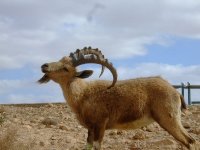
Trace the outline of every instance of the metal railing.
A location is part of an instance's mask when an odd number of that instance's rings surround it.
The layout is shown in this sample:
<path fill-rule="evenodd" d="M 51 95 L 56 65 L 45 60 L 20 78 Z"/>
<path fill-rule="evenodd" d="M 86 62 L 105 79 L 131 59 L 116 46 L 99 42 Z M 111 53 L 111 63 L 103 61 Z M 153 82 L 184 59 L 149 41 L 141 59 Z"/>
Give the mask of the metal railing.
<path fill-rule="evenodd" d="M 184 98 L 185 96 L 185 89 L 187 89 L 188 103 L 189 105 L 194 104 L 200 104 L 200 101 L 192 101 L 191 96 L 192 95 L 191 92 L 192 89 L 200 89 L 200 85 L 191 85 L 188 81 L 186 86 L 184 83 L 181 83 L 181 85 L 173 85 L 173 87 L 177 89 L 181 89 L 181 93 L 183 96 Z"/>

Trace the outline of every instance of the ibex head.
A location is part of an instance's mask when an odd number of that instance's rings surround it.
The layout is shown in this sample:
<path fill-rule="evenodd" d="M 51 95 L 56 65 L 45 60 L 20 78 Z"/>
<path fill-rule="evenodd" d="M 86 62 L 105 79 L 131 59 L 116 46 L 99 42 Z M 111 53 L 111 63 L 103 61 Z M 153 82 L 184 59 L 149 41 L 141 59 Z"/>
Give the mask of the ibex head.
<path fill-rule="evenodd" d="M 107 88 L 109 88 L 114 86 L 117 80 L 117 74 L 116 70 L 110 62 L 106 59 L 105 59 L 103 54 L 97 49 L 93 49 L 90 47 L 86 47 L 80 50 L 78 49 L 77 48 L 76 52 L 70 54 L 70 56 L 66 57 L 64 57 L 60 60 L 57 62 L 46 63 L 41 66 L 42 72 L 46 74 L 37 82 L 41 83 L 45 83 L 49 81 L 50 80 L 52 80 L 58 83 L 65 82 L 69 82 L 69 81 L 74 79 L 75 78 L 86 78 L 92 75 L 93 71 L 91 70 L 86 70 L 79 72 L 77 72 L 76 67 L 83 64 L 92 63 L 100 64 L 102 65 L 102 69 L 99 78 L 103 73 L 106 66 L 111 72 L 113 76 L 113 80 L 112 84 Z"/>

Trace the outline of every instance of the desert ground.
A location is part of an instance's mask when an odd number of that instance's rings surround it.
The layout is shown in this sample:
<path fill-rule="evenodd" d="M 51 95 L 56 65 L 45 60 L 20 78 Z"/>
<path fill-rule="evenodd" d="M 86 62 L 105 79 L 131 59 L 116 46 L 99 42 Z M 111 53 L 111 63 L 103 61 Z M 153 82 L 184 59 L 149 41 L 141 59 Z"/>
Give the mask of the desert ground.
<path fill-rule="evenodd" d="M 3 150 L 79 150 L 84 149 L 86 143 L 87 131 L 79 124 L 74 115 L 71 111 L 67 104 L 64 103 L 60 104 L 49 104 L 15 105 L 0 105 L 0 149 Z M 102 149 L 105 150 L 172 150 L 177 150 L 181 149 L 186 150 L 186 148 L 179 143 L 170 135 L 160 127 L 156 122 L 152 124 L 143 128 L 135 130 L 107 130 L 104 137 L 102 144 Z M 200 141 L 200 105 L 194 105 L 192 106 L 188 106 L 189 110 L 187 114 L 182 116 L 182 122 L 184 126 L 191 135 L 198 141 Z"/>

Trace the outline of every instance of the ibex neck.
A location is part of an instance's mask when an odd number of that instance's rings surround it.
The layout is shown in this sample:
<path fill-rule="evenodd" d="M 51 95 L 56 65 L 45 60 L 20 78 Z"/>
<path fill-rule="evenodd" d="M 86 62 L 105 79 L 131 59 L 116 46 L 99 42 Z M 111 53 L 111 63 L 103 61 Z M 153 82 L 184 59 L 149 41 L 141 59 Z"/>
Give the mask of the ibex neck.
<path fill-rule="evenodd" d="M 83 95 L 83 92 L 86 87 L 87 83 L 85 82 L 81 79 L 76 79 L 70 83 L 60 84 L 61 88 L 62 88 L 63 94 L 65 98 L 65 99 L 73 111 L 77 111 L 78 109 L 79 104 L 80 100 Z"/>

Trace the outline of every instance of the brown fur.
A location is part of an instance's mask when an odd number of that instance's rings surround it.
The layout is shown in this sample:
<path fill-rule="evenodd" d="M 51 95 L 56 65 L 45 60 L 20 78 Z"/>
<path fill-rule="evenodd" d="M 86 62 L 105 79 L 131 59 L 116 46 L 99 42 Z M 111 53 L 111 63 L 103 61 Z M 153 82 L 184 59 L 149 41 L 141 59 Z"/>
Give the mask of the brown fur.
<path fill-rule="evenodd" d="M 93 141 L 101 143 L 105 130 L 108 129 L 118 128 L 123 129 L 133 129 L 145 126 L 155 121 L 157 122 L 173 136 L 189 148 L 195 141 L 189 135 L 183 127 L 181 123 L 181 108 L 186 109 L 185 103 L 182 97 L 169 83 L 160 77 L 155 77 L 141 78 L 118 81 L 114 87 L 107 89 L 108 85 L 110 85 L 110 81 L 100 81 L 100 80 L 88 82 L 82 79 L 76 77 L 77 71 L 72 65 L 69 57 L 65 57 L 58 62 L 58 67 L 56 67 L 56 63 L 49 63 L 45 73 L 45 78 L 51 79 L 56 82 L 61 86 L 65 99 L 76 115 L 78 120 L 84 127 L 88 129 L 88 135 L 87 142 L 93 146 Z M 94 149 L 100 149 L 99 144 L 94 144 L 99 146 Z M 63 71 L 63 68 L 67 68 L 68 71 Z M 82 73 L 78 73 L 80 78 Z M 42 78 L 41 82 L 44 82 L 44 78 Z"/>

